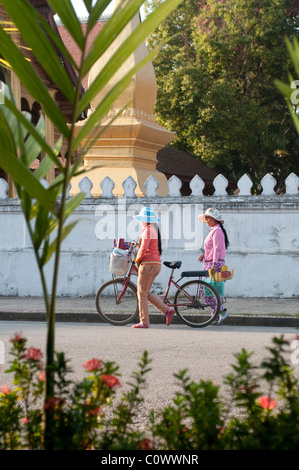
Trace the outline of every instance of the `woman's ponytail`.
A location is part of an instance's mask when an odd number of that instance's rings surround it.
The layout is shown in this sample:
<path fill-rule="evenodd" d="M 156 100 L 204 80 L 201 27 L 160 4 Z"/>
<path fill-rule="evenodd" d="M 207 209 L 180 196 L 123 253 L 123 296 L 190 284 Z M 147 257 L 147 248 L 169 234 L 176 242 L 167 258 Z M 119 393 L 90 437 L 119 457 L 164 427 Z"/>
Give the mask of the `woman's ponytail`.
<path fill-rule="evenodd" d="M 226 230 L 225 229 L 223 226 L 223 225 L 220 221 L 218 222 L 224 234 L 225 241 L 225 245 L 226 249 L 228 248 L 229 244 L 229 242 Z"/>
<path fill-rule="evenodd" d="M 160 256 L 162 253 L 162 247 L 161 236 L 160 231 L 158 226 L 157 226 L 158 242 L 158 247 Z"/>

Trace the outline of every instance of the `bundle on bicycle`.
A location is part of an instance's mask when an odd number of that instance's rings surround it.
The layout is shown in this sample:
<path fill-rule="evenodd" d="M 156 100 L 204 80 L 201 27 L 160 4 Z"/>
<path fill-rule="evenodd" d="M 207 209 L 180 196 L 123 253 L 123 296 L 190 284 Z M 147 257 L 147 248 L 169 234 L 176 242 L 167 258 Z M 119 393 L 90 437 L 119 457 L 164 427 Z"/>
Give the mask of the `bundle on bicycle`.
<path fill-rule="evenodd" d="M 217 290 L 221 282 L 214 284 L 211 280 L 209 271 L 182 271 L 180 279 L 174 281 L 174 272 L 181 268 L 182 262 L 178 261 L 171 262 L 164 261 L 164 265 L 171 270 L 167 286 L 162 300 L 166 304 L 174 308 L 178 318 L 184 323 L 191 327 L 195 327 L 199 328 L 208 326 L 215 321 L 220 310 L 221 304 L 221 296 Z M 134 322 L 138 317 L 138 309 L 137 288 L 135 283 L 131 279 L 132 275 L 137 275 L 138 271 L 134 262 L 137 249 L 137 242 L 126 242 L 123 248 L 115 247 L 111 255 L 110 264 L 110 271 L 112 275 L 112 279 L 101 286 L 96 295 L 96 308 L 102 320 L 114 325 L 125 325 Z M 172 301 L 169 296 L 171 286 L 175 286 L 176 291 Z M 186 278 L 193 278 L 182 284 L 181 281 Z"/>

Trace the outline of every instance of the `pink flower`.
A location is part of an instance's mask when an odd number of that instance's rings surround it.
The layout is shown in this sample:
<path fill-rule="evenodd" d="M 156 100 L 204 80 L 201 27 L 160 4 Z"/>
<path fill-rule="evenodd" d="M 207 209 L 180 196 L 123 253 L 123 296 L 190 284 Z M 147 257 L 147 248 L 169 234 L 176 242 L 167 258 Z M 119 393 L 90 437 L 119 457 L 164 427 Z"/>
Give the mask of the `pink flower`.
<path fill-rule="evenodd" d="M 94 359 L 89 360 L 82 366 L 85 367 L 87 371 L 91 371 L 101 369 L 103 365 L 101 361 L 98 359 L 92 358 Z"/>
<path fill-rule="evenodd" d="M 40 371 L 38 374 L 38 379 L 42 382 L 46 381 L 45 380 L 45 371 Z"/>
<path fill-rule="evenodd" d="M 0 390 L 3 395 L 6 395 L 12 392 L 12 389 L 5 384 L 6 385 L 1 386 Z"/>
<path fill-rule="evenodd" d="M 25 342 L 26 340 L 22 335 L 21 333 L 15 333 L 14 337 L 9 341 L 14 342 Z"/>
<path fill-rule="evenodd" d="M 117 386 L 122 386 L 120 382 L 115 376 L 109 375 L 103 375 L 103 377 L 102 377 L 105 384 L 108 388 L 113 388 Z"/>
<path fill-rule="evenodd" d="M 272 399 L 268 396 L 261 396 L 260 398 L 259 396 L 258 402 L 262 407 L 266 409 L 270 409 L 274 408 L 277 404 L 277 402 L 273 399 Z"/>
<path fill-rule="evenodd" d="M 43 355 L 40 349 L 37 349 L 33 347 L 30 347 L 27 352 L 26 359 L 28 360 L 39 361 L 42 359 Z"/>

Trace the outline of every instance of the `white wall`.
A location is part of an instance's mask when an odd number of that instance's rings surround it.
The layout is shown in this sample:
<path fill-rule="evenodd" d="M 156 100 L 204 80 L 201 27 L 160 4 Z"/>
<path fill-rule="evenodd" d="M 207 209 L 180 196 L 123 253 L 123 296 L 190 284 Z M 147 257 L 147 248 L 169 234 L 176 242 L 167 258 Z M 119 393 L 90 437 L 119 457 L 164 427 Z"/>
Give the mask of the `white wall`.
<path fill-rule="evenodd" d="M 109 178 L 101 182 L 102 197 L 95 199 L 88 195 L 72 217 L 78 219 L 79 223 L 64 242 L 62 250 L 58 292 L 58 296 L 89 296 L 94 294 L 102 283 L 111 278 L 109 271 L 109 256 L 114 238 L 137 239 L 140 227 L 132 217 L 144 206 L 151 206 L 159 215 L 164 248 L 162 260 L 183 260 L 182 268 L 177 271 L 178 275 L 184 270 L 201 270 L 201 264 L 197 261 L 207 229 L 197 218 L 208 207 L 216 207 L 222 213 L 230 242 L 226 262 L 229 268 L 235 267 L 235 278 L 227 283 L 227 295 L 235 297 L 299 297 L 299 197 L 297 176 L 292 174 L 287 180 L 287 194 L 279 196 L 273 192 L 274 182 L 269 174 L 262 181 L 263 193 L 259 196 L 250 195 L 250 180 L 246 175 L 239 180 L 239 196 L 229 196 L 226 192 L 227 180 L 221 175 L 214 180 L 215 194 L 208 197 L 202 195 L 203 183 L 197 176 L 191 181 L 192 195 L 185 197 L 180 196 L 180 183 L 175 176 L 168 181 L 169 195 L 163 199 L 155 194 L 156 182 L 150 177 L 147 187 L 147 195 L 143 198 L 136 198 L 132 192 L 132 180 L 124 182 L 124 197 L 115 199 L 112 192 L 113 183 Z M 0 180 L 0 296 L 42 296 L 42 291 L 34 256 L 22 213 L 18 201 L 9 199 L 6 194 L 7 189 L 5 180 Z M 164 265 L 154 287 L 164 289 L 170 271 Z M 89 193 L 90 183 L 85 177 L 82 181 L 81 189 Z M 51 276 L 51 262 L 48 267 L 48 282 L 50 286 Z"/>

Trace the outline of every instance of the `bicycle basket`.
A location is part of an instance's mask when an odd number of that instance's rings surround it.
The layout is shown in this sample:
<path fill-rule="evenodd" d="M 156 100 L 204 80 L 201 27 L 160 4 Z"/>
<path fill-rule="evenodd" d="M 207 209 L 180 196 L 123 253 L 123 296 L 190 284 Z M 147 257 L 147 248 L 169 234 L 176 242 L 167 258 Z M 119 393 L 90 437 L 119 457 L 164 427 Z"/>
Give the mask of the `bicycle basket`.
<path fill-rule="evenodd" d="M 115 275 L 124 276 L 127 272 L 130 260 L 130 256 L 129 258 L 128 253 L 126 250 L 119 250 L 117 251 L 121 251 L 125 252 L 123 255 L 113 252 L 110 255 L 110 273 Z"/>

